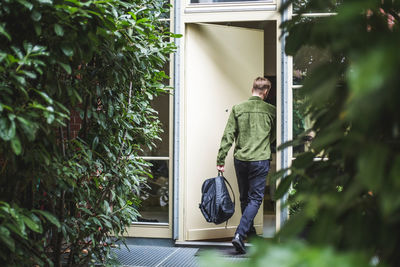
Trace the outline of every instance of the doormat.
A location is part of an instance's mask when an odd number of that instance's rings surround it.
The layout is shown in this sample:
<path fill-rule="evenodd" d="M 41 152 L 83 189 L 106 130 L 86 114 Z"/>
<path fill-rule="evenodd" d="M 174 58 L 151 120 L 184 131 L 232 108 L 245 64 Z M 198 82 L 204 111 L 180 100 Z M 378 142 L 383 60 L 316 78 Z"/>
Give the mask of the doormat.
<path fill-rule="evenodd" d="M 128 267 L 175 267 L 179 266 L 196 267 L 198 266 L 197 261 L 195 255 L 198 249 L 196 248 L 170 247 L 144 246 L 128 245 L 128 250 L 125 246 L 121 246 L 121 248 L 113 250 L 117 254 L 117 259 L 121 266 Z"/>

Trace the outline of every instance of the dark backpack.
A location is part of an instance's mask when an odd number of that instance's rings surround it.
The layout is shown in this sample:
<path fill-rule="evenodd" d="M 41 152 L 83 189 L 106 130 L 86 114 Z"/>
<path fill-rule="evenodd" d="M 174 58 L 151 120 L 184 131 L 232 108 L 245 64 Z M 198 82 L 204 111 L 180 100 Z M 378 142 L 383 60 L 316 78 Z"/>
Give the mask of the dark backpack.
<path fill-rule="evenodd" d="M 225 182 L 229 185 L 233 195 L 233 199 L 235 200 L 234 193 L 231 186 L 227 180 L 220 174 L 216 177 L 205 180 L 202 186 L 202 194 L 201 203 L 198 205 L 201 211 L 207 222 L 212 222 L 216 224 L 219 224 L 224 222 L 231 218 L 234 213 L 235 209 L 235 201 L 232 201 L 227 188 Z"/>

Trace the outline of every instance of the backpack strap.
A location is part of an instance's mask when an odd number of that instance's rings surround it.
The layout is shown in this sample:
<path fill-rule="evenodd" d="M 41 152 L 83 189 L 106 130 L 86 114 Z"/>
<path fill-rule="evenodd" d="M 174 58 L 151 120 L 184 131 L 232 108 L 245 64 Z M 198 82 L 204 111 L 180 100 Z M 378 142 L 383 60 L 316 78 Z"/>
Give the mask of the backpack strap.
<path fill-rule="evenodd" d="M 232 193 L 233 197 L 233 203 L 235 206 L 235 195 L 233 190 L 228 180 L 224 177 L 222 172 L 220 171 L 218 171 L 218 176 L 220 176 L 224 178 L 224 180 L 228 185 Z"/>
<path fill-rule="evenodd" d="M 228 185 L 231 190 L 233 197 L 233 203 L 235 207 L 235 195 L 233 190 L 230 184 L 227 179 L 223 176 L 223 177 L 225 181 Z"/>
<path fill-rule="evenodd" d="M 224 180 L 228 185 L 232 193 L 233 197 L 233 204 L 235 208 L 235 195 L 233 190 L 228 180 L 224 177 L 222 172 L 220 171 L 218 171 L 218 176 L 220 176 L 224 178 Z M 225 229 L 227 229 L 227 225 L 229 220 L 226 221 Z"/>

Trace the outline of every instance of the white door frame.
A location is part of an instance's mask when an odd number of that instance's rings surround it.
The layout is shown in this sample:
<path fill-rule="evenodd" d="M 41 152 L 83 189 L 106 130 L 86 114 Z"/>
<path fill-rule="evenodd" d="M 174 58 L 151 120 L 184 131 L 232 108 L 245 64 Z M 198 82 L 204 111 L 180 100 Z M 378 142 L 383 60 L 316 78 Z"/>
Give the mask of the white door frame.
<path fill-rule="evenodd" d="M 288 94 L 288 87 L 285 86 L 286 93 L 283 93 L 282 84 L 285 79 L 291 78 L 292 66 L 292 61 L 290 57 L 286 56 L 283 52 L 280 36 L 281 32 L 279 26 L 282 19 L 278 11 L 251 11 L 237 12 L 211 13 L 198 13 L 186 14 L 184 8 L 179 1 L 175 1 L 175 7 L 174 24 L 175 33 L 184 34 L 185 24 L 190 23 L 236 21 L 260 21 L 271 20 L 276 21 L 276 31 L 277 43 L 276 50 L 277 60 L 276 64 L 277 92 L 277 145 L 281 144 L 283 140 L 282 135 L 284 131 L 291 130 L 286 138 L 291 138 L 292 118 L 291 119 L 292 109 L 291 94 Z M 184 207 L 183 203 L 185 202 L 183 191 L 185 187 L 184 182 L 184 178 L 186 174 L 185 143 L 182 136 L 185 136 L 185 125 L 181 122 L 185 122 L 185 106 L 182 100 L 185 99 L 184 76 L 185 60 L 184 50 L 185 44 L 184 37 L 176 41 L 179 47 L 175 55 L 174 70 L 174 87 L 175 87 L 174 100 L 174 193 L 173 238 L 178 241 L 184 242 Z M 282 159 L 287 158 L 291 163 L 292 148 L 285 149 L 287 150 L 277 152 L 277 170 L 282 169 L 288 162 L 284 164 Z M 287 217 L 287 209 L 281 210 L 281 202 L 278 200 L 276 215 L 276 230 L 279 230 Z M 286 58 L 287 69 L 282 67 L 282 62 Z M 283 105 L 287 113 L 283 118 Z"/>

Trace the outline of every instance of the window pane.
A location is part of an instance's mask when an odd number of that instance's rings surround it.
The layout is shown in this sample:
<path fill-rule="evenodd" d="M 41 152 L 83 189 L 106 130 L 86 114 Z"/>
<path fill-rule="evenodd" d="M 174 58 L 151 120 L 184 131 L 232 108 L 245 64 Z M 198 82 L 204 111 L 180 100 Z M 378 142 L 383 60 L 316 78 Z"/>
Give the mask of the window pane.
<path fill-rule="evenodd" d="M 327 52 L 312 46 L 303 46 L 296 54 L 293 59 L 293 85 L 299 85 L 303 83 L 304 78 L 312 72 L 312 70 L 320 64 L 329 61 L 330 57 Z"/>
<path fill-rule="evenodd" d="M 152 108 L 158 112 L 158 117 L 162 125 L 162 129 L 163 131 L 160 135 L 161 140 L 155 140 L 156 147 L 152 148 L 151 150 L 146 147 L 142 147 L 143 151 L 140 156 L 152 156 L 169 157 L 169 138 L 170 124 L 169 126 L 170 120 L 170 93 L 164 93 L 152 99 L 151 104 Z M 167 76 L 169 76 L 169 62 L 167 62 L 164 67 L 164 71 Z M 169 79 L 165 79 L 163 83 L 167 86 L 169 83 Z"/>
<path fill-rule="evenodd" d="M 306 112 L 306 108 L 303 104 L 305 100 L 305 97 L 301 96 L 300 92 L 301 88 L 297 89 L 293 89 L 293 139 L 295 139 L 301 134 L 305 131 L 311 128 L 312 122 L 309 116 L 305 114 Z M 313 137 L 313 133 L 309 133 L 304 139 L 306 141 L 305 145 L 294 146 L 293 149 L 294 155 L 302 152 L 307 151 L 309 143 Z"/>
<path fill-rule="evenodd" d="M 171 32 L 171 23 L 169 18 L 165 18 L 163 19 L 164 18 L 160 19 L 160 26 L 159 30 L 163 32 Z M 168 13 L 163 13 L 166 14 Z M 167 39 L 166 41 L 168 41 Z"/>
<path fill-rule="evenodd" d="M 157 8 L 162 6 L 164 12 L 160 14 L 161 13 L 157 13 L 154 15 L 159 16 L 159 18 L 168 19 L 170 18 L 170 13 L 172 1 L 171 2 L 168 0 L 154 0 L 153 3 Z"/>
<path fill-rule="evenodd" d="M 146 148 L 143 152 L 142 156 L 152 156 L 169 157 L 169 131 L 170 127 L 169 122 L 169 100 L 170 94 L 164 93 L 153 100 L 151 104 L 153 108 L 158 112 L 158 116 L 161 123 L 163 132 L 160 135 L 161 140 L 156 140 L 155 142 L 156 146 L 150 150 Z"/>
<path fill-rule="evenodd" d="M 168 213 L 169 209 L 169 160 L 155 160 L 149 162 L 152 164 L 151 171 L 153 178 L 149 178 L 147 181 L 148 186 L 146 188 L 142 188 L 140 198 L 142 202 L 139 208 L 139 212 L 142 216 L 137 220 L 140 222 L 163 223 L 168 223 L 169 219 Z"/>

